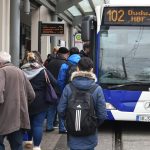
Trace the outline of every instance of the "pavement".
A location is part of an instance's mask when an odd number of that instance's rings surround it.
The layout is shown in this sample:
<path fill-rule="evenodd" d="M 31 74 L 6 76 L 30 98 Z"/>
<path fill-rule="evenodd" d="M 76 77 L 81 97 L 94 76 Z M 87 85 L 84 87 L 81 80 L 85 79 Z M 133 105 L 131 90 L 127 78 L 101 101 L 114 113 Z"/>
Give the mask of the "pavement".
<path fill-rule="evenodd" d="M 43 137 L 41 145 L 41 149 L 44 150 L 67 150 L 67 138 L 66 134 L 58 134 L 58 129 L 57 129 L 52 132 L 46 132 L 44 131 Z M 5 142 L 6 150 L 10 150 L 10 147 L 8 142 L 5 138 Z M 28 149 L 24 148 L 24 150 L 31 150 L 33 149 Z"/>
<path fill-rule="evenodd" d="M 41 149 L 44 150 L 69 150 L 67 146 L 67 135 L 65 134 L 60 134 L 58 133 L 58 129 L 53 130 L 55 131 L 49 132 L 49 133 L 44 131 L 43 137 L 41 145 Z M 10 150 L 10 148 L 7 140 L 5 140 L 5 150 Z M 100 150 L 100 146 L 99 148 L 100 145 L 98 145 L 95 150 Z M 31 150 L 33 149 L 28 149 L 24 148 L 24 150 Z"/>

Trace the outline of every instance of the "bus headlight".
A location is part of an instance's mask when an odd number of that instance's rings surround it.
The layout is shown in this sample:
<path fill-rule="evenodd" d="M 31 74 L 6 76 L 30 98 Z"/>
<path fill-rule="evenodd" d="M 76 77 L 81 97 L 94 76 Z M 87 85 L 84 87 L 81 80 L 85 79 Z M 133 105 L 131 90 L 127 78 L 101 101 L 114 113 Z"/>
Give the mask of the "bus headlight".
<path fill-rule="evenodd" d="M 116 110 L 116 109 L 112 104 L 108 103 L 106 103 L 106 109 L 111 110 Z"/>

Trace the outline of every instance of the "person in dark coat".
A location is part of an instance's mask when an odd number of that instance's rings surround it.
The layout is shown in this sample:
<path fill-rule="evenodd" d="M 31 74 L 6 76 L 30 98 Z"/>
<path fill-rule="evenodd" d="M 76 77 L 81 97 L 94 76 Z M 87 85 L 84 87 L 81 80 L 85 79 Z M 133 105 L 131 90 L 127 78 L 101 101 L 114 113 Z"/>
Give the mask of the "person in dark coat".
<path fill-rule="evenodd" d="M 83 57 L 89 57 L 90 50 L 90 46 L 89 43 L 84 43 L 83 46 L 83 50 L 80 51 L 80 56 Z"/>
<path fill-rule="evenodd" d="M 72 83 L 77 89 L 82 89 L 86 90 L 91 88 L 97 83 L 95 83 L 97 79 L 96 78 L 95 74 L 93 72 L 93 63 L 91 59 L 87 57 L 82 57 L 80 61 L 78 63 L 78 68 L 76 72 L 73 72 L 71 77 Z M 69 135 L 69 133 L 67 134 L 68 138 L 68 145 L 70 148 L 70 150 L 94 150 L 95 146 L 96 147 L 98 141 L 97 137 L 98 139 L 97 131 L 96 133 L 88 136 L 83 136 L 77 137 Z M 107 117 L 106 112 L 105 99 L 102 90 L 100 86 L 98 86 L 95 90 L 93 94 L 92 94 L 97 118 L 98 118 L 98 122 L 100 126 L 106 118 Z M 58 112 L 61 116 L 65 118 L 65 115 L 67 106 L 69 99 L 69 98 L 72 93 L 71 89 L 69 85 L 66 85 L 63 92 L 58 105 Z"/>
<path fill-rule="evenodd" d="M 60 69 L 62 64 L 66 62 L 69 55 L 69 50 L 65 47 L 60 47 L 55 58 L 54 58 L 48 63 L 47 68 L 53 75 L 55 78 L 57 80 L 59 72 Z M 47 127 L 46 131 L 49 132 L 53 131 L 54 129 L 54 125 L 57 126 L 57 106 L 55 105 L 51 105 L 48 110 L 47 113 Z M 64 121 L 60 118 L 59 119 L 59 133 L 66 133 L 66 130 L 64 125 Z M 60 89 L 56 90 L 56 92 L 59 98 L 60 98 L 61 94 L 60 90 L 58 90 Z"/>
<path fill-rule="evenodd" d="M 47 69 L 49 62 L 50 64 L 50 61 L 54 59 L 55 57 L 56 59 L 57 53 L 59 49 L 58 47 L 54 47 L 52 53 L 47 55 L 47 58 L 44 63 L 44 65 Z"/>
<path fill-rule="evenodd" d="M 46 92 L 46 85 L 47 85 L 45 77 L 45 72 L 44 74 L 45 67 L 43 67 L 42 60 L 38 52 L 30 52 L 27 57 L 28 63 L 25 64 L 21 67 L 24 72 L 24 73 L 29 80 L 34 90 L 36 95 L 35 100 L 29 107 L 29 113 L 31 125 L 31 129 L 28 136 L 29 136 L 28 139 L 32 144 L 32 137 L 33 139 L 33 150 L 41 150 L 40 147 L 41 142 L 43 133 L 43 126 L 44 120 L 46 116 L 47 111 L 50 106 L 50 104 L 46 102 L 45 98 Z M 58 85 L 55 79 L 51 73 L 47 70 L 46 71 L 47 73 L 51 83 L 53 87 Z"/>
<path fill-rule="evenodd" d="M 58 78 L 58 74 L 61 66 L 64 62 L 66 62 L 67 59 L 69 55 L 69 50 L 68 49 L 64 47 L 60 47 L 55 58 L 54 56 L 53 58 L 48 64 L 46 68 L 52 73 L 56 80 Z"/>

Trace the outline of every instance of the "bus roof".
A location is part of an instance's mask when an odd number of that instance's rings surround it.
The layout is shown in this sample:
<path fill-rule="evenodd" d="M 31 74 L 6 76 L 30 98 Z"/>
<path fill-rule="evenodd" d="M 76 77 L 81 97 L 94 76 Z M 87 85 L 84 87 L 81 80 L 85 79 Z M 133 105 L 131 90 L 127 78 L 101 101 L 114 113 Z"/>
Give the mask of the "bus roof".
<path fill-rule="evenodd" d="M 104 7 L 107 7 L 112 6 L 112 7 L 116 6 L 120 7 L 118 6 L 136 6 L 134 7 L 138 6 L 142 6 L 140 7 L 144 6 L 142 7 L 148 6 L 146 7 L 150 6 L 150 4 L 144 4 L 146 5 L 142 4 L 144 5 L 135 4 L 137 3 L 133 4 L 129 4 L 131 5 L 127 4 L 104 4 Z"/>
<path fill-rule="evenodd" d="M 150 6 L 150 0 L 127 0 L 123 1 L 119 0 L 110 0 L 108 4 L 106 5 L 113 6 Z"/>

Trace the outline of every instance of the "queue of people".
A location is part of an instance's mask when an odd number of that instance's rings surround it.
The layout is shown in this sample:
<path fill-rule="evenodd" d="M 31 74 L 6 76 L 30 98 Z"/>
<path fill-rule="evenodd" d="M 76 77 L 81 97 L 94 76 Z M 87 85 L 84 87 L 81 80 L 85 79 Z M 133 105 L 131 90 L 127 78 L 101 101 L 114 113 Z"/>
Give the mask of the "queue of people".
<path fill-rule="evenodd" d="M 0 150 L 5 150 L 4 139 L 6 136 L 10 144 L 11 150 L 23 150 L 23 133 L 27 133 L 28 137 L 25 142 L 26 149 L 33 147 L 33 150 L 41 150 L 40 144 L 42 140 L 44 119 L 46 119 L 46 132 L 50 132 L 54 130 L 57 122 L 58 122 L 58 126 L 59 134 L 67 134 L 68 144 L 70 150 L 94 150 L 97 144 L 97 128 L 106 118 L 105 99 L 101 87 L 96 83 L 97 79 L 93 71 L 93 62 L 88 56 L 88 51 L 85 50 L 80 52 L 78 48 L 72 47 L 70 50 L 65 47 L 55 47 L 53 53 L 54 54 L 49 54 L 45 62 L 42 61 L 40 54 L 36 51 L 30 51 L 26 53 L 25 57 L 21 63 L 20 69 L 11 64 L 11 56 L 5 52 L 0 52 L 0 124 Z M 47 84 L 46 80 L 45 71 L 58 98 L 58 102 L 54 104 L 46 101 Z M 85 98 L 88 105 L 90 100 L 91 105 L 85 109 L 89 111 L 85 113 L 84 106 L 86 103 Z M 90 120 L 90 119 L 91 115 L 95 120 L 91 118 L 91 125 L 89 120 L 87 125 L 85 119 Z M 88 131 L 88 126 L 94 132 L 88 133 L 84 128 Z M 83 48 L 87 48 L 86 44 Z M 83 52 L 87 54 L 83 56 Z M 92 96 L 92 100 L 88 98 Z M 83 116 L 85 117 L 83 122 Z M 93 113 L 89 116 L 90 113 Z"/>

